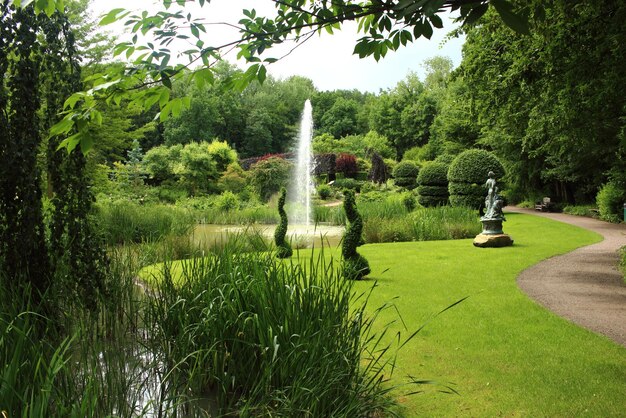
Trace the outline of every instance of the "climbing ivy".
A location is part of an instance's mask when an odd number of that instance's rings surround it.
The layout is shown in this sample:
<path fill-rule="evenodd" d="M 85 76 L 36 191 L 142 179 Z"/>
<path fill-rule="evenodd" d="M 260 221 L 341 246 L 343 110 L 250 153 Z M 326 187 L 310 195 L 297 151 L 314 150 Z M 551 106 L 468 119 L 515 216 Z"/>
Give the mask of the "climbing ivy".
<path fill-rule="evenodd" d="M 287 231 L 288 224 L 288 220 L 287 215 L 284 208 L 286 197 L 286 192 L 285 188 L 281 188 L 279 201 L 278 202 L 278 210 L 280 217 L 280 222 L 276 229 L 274 234 L 275 242 L 277 249 L 277 254 L 276 254 L 278 258 L 286 258 L 291 257 L 293 252 L 291 247 L 285 239 Z"/>
<path fill-rule="evenodd" d="M 33 7 L 15 8 L 5 1 L 0 4 L 2 19 L 0 26 L 0 66 L 5 82 L 0 85 L 0 127 L 5 134 L 0 137 L 0 268 L 1 276 L 13 285 L 33 288 L 35 297 L 49 291 L 51 283 L 72 301 L 81 300 L 89 306 L 94 306 L 96 292 L 102 289 L 105 260 L 104 253 L 88 220 L 92 199 L 84 171 L 86 158 L 80 149 L 71 154 L 57 149 L 64 138 L 56 137 L 45 138 L 41 130 L 47 131 L 58 119 L 66 98 L 82 86 L 74 39 L 67 19 L 62 13 L 36 14 Z M 47 229 L 42 214 L 42 176 L 37 156 L 46 140 L 47 160 L 47 194 L 50 199 L 51 220 Z"/>
<path fill-rule="evenodd" d="M 363 225 L 362 219 L 357 210 L 354 192 L 351 190 L 344 190 L 344 208 L 348 222 L 342 243 L 343 269 L 344 278 L 357 280 L 362 278 L 370 273 L 370 269 L 368 261 L 356 251 L 361 242 Z"/>

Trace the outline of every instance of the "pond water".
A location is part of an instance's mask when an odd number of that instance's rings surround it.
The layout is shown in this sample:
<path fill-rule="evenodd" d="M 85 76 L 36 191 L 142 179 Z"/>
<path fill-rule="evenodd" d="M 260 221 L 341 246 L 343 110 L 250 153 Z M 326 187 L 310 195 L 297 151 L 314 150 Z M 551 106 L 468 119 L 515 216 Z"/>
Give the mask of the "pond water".
<path fill-rule="evenodd" d="M 317 224 L 319 225 L 288 225 L 287 238 L 290 242 L 293 248 L 320 248 L 321 246 L 335 248 L 340 244 L 345 228 L 342 226 Z M 260 235 L 269 242 L 273 242 L 274 232 L 277 225 L 262 225 L 256 224 L 244 226 L 240 225 L 230 225 L 200 224 L 195 227 L 193 234 L 194 239 L 198 244 L 209 245 L 226 242 L 234 235 L 242 234 L 251 235 Z"/>

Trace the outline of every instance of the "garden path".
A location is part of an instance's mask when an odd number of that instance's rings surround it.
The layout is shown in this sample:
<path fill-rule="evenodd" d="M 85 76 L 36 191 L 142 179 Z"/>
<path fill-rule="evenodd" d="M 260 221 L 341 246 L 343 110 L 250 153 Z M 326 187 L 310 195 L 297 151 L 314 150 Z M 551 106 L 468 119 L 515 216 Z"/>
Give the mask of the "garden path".
<path fill-rule="evenodd" d="M 618 268 L 619 256 L 618 249 L 626 245 L 626 225 L 609 223 L 590 218 L 556 213 L 546 213 L 514 207 L 507 207 L 507 211 L 531 214 L 578 226 L 601 234 L 605 238 L 601 242 L 580 248 L 572 252 L 545 260 L 523 271 L 517 278 L 518 285 L 525 293 L 542 305 L 559 315 L 583 327 L 605 336 L 626 347 L 626 285 Z"/>

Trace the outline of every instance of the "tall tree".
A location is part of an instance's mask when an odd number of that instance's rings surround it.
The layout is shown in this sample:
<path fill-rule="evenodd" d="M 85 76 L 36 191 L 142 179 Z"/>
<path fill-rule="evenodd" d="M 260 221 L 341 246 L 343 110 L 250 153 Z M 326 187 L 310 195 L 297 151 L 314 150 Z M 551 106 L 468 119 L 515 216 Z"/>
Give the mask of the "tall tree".
<path fill-rule="evenodd" d="M 468 31 L 461 72 L 471 89 L 471 99 L 482 130 L 480 142 L 485 146 L 493 149 L 508 162 L 514 183 L 521 185 L 522 190 L 542 189 L 567 201 L 590 200 L 615 163 L 620 149 L 619 133 L 622 128 L 626 98 L 616 93 L 626 81 L 626 68 L 622 64 L 626 58 L 626 33 L 623 29 L 623 22 L 626 17 L 626 6 L 619 2 L 578 0 L 570 2 L 552 0 L 541 4 L 545 7 L 545 17 L 536 21 L 532 36 L 521 37 L 508 29 L 492 14 L 486 15 L 475 28 Z"/>

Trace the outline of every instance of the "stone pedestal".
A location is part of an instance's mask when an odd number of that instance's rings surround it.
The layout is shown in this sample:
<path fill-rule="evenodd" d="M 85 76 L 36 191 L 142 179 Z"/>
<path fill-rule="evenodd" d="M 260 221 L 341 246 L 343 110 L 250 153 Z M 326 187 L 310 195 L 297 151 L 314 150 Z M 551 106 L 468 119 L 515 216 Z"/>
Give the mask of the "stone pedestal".
<path fill-rule="evenodd" d="M 502 233 L 500 234 L 487 234 L 481 233 L 474 238 L 473 245 L 477 247 L 504 247 L 513 245 L 513 239 L 507 234 Z"/>

